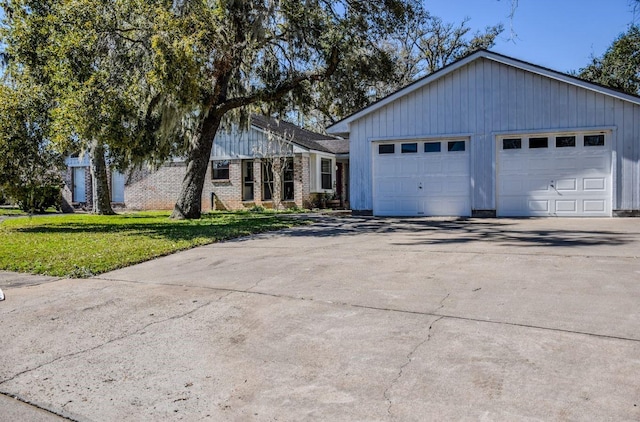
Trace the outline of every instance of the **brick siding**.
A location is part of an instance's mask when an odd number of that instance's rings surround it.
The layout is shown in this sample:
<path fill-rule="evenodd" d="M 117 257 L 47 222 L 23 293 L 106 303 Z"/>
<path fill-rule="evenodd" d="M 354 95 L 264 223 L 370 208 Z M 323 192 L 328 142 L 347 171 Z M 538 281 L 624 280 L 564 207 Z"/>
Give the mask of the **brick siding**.
<path fill-rule="evenodd" d="M 172 163 L 160 167 L 157 171 L 147 170 L 139 170 L 133 173 L 125 185 L 125 205 L 127 209 L 136 210 L 172 210 L 179 194 L 186 171 L 185 163 Z M 261 162 L 258 158 L 253 160 L 254 185 L 254 199 L 250 201 L 243 201 L 243 194 L 242 165 L 244 160 L 236 159 L 229 160 L 229 180 L 212 180 L 211 163 L 208 167 L 202 194 L 202 211 L 208 211 L 213 209 L 222 210 L 239 210 L 261 205 L 267 208 L 272 208 L 272 201 L 262 201 L 262 175 Z M 294 201 L 283 201 L 283 207 L 309 207 L 309 157 L 298 154 L 294 158 Z M 215 194 L 213 208 L 211 193 Z"/>
<path fill-rule="evenodd" d="M 90 167 L 67 167 L 66 171 L 63 174 L 64 185 L 62 189 L 63 209 L 64 207 L 65 212 L 71 212 L 75 209 L 91 210 L 93 207 L 93 189 L 92 176 L 90 171 Z M 73 173 L 75 168 L 84 168 L 84 174 L 85 196 L 85 201 L 76 201 L 76 198 L 73 198 L 73 185 L 74 187 Z M 107 182 L 111 191 L 112 181 L 112 170 L 107 166 Z M 113 207 L 122 206 L 123 204 L 112 203 Z"/>
<path fill-rule="evenodd" d="M 172 210 L 176 202 L 186 171 L 186 167 L 184 163 L 171 163 L 161 166 L 158 170 L 144 169 L 134 171 L 125 184 L 125 205 L 127 209 L 136 210 Z"/>

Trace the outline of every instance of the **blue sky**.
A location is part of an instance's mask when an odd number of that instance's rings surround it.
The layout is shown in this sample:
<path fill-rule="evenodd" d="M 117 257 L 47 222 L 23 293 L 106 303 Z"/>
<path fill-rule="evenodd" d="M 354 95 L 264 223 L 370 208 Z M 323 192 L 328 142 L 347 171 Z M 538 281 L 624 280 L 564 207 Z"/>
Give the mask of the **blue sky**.
<path fill-rule="evenodd" d="M 513 22 L 508 18 L 511 8 L 511 0 L 424 0 L 426 8 L 434 15 L 440 17 L 446 22 L 459 23 L 466 17 L 470 18 L 469 25 L 473 31 L 502 22 L 506 28 L 492 50 L 516 58 L 563 72 L 576 70 L 587 65 L 592 55 L 600 56 L 618 35 L 624 32 L 633 21 L 640 25 L 640 4 L 637 13 L 633 13 L 632 0 L 518 0 L 518 5 Z M 512 27 L 517 36 L 514 40 L 509 39 Z M 1 10 L 0 17 L 4 17 Z"/>
<path fill-rule="evenodd" d="M 511 7 L 511 0 L 425 0 L 425 5 L 432 15 L 438 16 L 446 22 L 459 22 L 466 17 L 471 19 L 468 25 L 474 30 L 499 23 L 504 23 L 505 30 L 492 50 L 496 52 L 563 72 L 580 69 L 589 63 L 591 55 L 600 56 L 618 35 L 624 32 L 634 19 L 633 9 L 630 0 L 520 0 L 512 23 L 508 17 Z M 518 37 L 514 40 L 509 40 L 511 25 Z M 636 22 L 640 22 L 640 16 L 636 13 Z"/>

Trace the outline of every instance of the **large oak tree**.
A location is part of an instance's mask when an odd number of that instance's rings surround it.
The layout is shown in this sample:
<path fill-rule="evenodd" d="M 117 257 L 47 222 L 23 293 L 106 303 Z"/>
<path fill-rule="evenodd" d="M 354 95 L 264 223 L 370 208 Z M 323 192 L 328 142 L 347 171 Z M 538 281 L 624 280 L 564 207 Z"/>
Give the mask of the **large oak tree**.
<path fill-rule="evenodd" d="M 146 14 L 149 20 L 146 27 L 134 35 L 151 39 L 147 60 L 151 68 L 148 74 L 149 97 L 141 103 L 147 104 L 147 128 L 154 128 L 157 139 L 177 141 L 183 149 L 187 165 L 181 191 L 172 218 L 199 218 L 201 210 L 201 197 L 214 136 L 232 114 L 236 117 L 249 106 L 261 104 L 276 108 L 283 103 L 303 105 L 309 102 L 318 83 L 325 82 L 338 75 L 342 78 L 358 78 L 357 70 L 367 63 L 376 68 L 381 61 L 389 62 L 390 58 L 376 46 L 375 40 L 382 38 L 409 19 L 414 11 L 420 8 L 420 2 L 411 0 L 332 1 L 324 0 L 293 1 L 283 0 L 242 1 L 236 0 L 197 1 L 184 0 L 176 2 L 154 2 Z"/>
<path fill-rule="evenodd" d="M 594 57 L 589 65 L 579 70 L 579 76 L 584 79 L 617 89 L 635 95 L 640 95 L 640 27 L 631 25 L 627 31 L 614 40 L 612 44 L 601 57 Z"/>
<path fill-rule="evenodd" d="M 124 149 L 138 133 L 139 109 L 134 85 L 141 49 L 138 42 L 133 42 L 120 32 L 120 22 L 136 15 L 137 8 L 128 2 L 80 0 L 6 0 L 1 3 L 5 16 L 0 27 L 0 43 L 3 59 L 2 83 L 6 88 L 20 92 L 38 92 L 46 100 L 39 103 L 44 106 L 30 110 L 42 116 L 31 116 L 34 121 L 48 121 L 47 127 L 41 127 L 43 137 L 60 152 L 86 151 L 90 157 L 93 185 L 93 210 L 101 214 L 112 214 L 105 158 L 111 148 L 115 151 Z"/>

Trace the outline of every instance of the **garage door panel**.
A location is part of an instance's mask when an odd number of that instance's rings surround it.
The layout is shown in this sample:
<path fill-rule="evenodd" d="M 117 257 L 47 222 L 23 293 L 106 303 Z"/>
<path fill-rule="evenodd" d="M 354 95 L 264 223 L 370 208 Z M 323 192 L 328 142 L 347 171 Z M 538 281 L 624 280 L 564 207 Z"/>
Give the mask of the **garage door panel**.
<path fill-rule="evenodd" d="M 530 158 L 527 163 L 522 163 L 522 160 L 520 165 L 520 169 L 526 169 L 531 172 L 537 173 L 538 172 L 547 172 L 553 168 L 554 168 L 553 164 L 550 162 L 549 157 L 545 155 L 546 156 L 540 157 Z M 523 158 L 526 159 L 526 155 L 524 155 Z M 521 164 L 525 164 L 524 166 Z"/>
<path fill-rule="evenodd" d="M 463 196 L 468 193 L 469 189 L 469 183 L 468 178 L 464 177 L 453 177 L 448 179 L 446 183 L 447 189 L 448 194 L 455 194 Z"/>
<path fill-rule="evenodd" d="M 500 186 L 499 193 L 502 195 L 507 195 L 518 194 L 523 191 L 523 181 L 518 179 L 508 179 L 500 181 Z"/>
<path fill-rule="evenodd" d="M 600 213 L 605 212 L 606 208 L 606 204 L 604 200 L 584 200 L 583 203 L 583 209 L 585 212 Z"/>
<path fill-rule="evenodd" d="M 468 160 L 461 159 L 459 160 L 446 161 L 446 168 L 447 174 L 461 174 L 468 175 Z"/>
<path fill-rule="evenodd" d="M 605 179 L 604 177 L 600 177 L 596 178 L 583 178 L 583 189 L 586 191 L 605 191 L 606 188 Z"/>
<path fill-rule="evenodd" d="M 396 160 L 385 159 L 381 159 L 377 166 L 377 170 L 380 176 L 379 181 L 383 178 L 390 177 L 396 177 Z"/>
<path fill-rule="evenodd" d="M 530 211 L 537 212 L 543 212 L 547 213 L 550 209 L 548 200 L 528 200 L 528 208 Z"/>
<path fill-rule="evenodd" d="M 420 215 L 436 215 L 459 216 L 469 216 L 468 202 L 461 198 L 457 197 L 451 197 L 443 196 L 440 201 L 436 201 L 422 200 L 421 204 L 422 206 Z"/>
<path fill-rule="evenodd" d="M 513 172 L 517 173 L 521 171 L 522 169 L 521 165 L 516 157 L 520 157 L 520 155 L 513 154 L 509 154 L 505 153 L 504 156 L 504 161 L 502 164 L 502 170 L 504 173 Z"/>
<path fill-rule="evenodd" d="M 557 157 L 549 157 L 547 160 L 547 169 L 553 171 L 567 174 L 571 174 L 582 169 L 583 167 L 583 161 L 579 159 L 577 155 L 571 154 L 563 154 L 563 159 L 557 159 Z"/>
<path fill-rule="evenodd" d="M 575 213 L 578 211 L 577 202 L 577 200 L 556 200 L 555 203 L 555 212 L 560 213 L 566 212 Z"/>
<path fill-rule="evenodd" d="M 418 142 L 418 153 L 401 154 L 401 142 L 394 142 L 396 154 L 378 154 L 378 148 L 374 148 L 373 163 L 374 192 L 373 201 L 373 210 L 375 215 L 419 216 L 469 216 L 471 212 L 470 193 L 469 149 L 467 144 L 466 151 L 448 151 L 446 141 L 441 141 L 442 148 L 441 152 L 425 152 L 423 142 Z"/>
<path fill-rule="evenodd" d="M 609 165 L 608 163 L 603 162 L 603 161 L 601 157 L 585 157 L 581 160 L 585 163 L 584 164 L 581 168 L 587 169 L 600 170 L 604 171 L 608 171 Z"/>
<path fill-rule="evenodd" d="M 400 207 L 405 213 L 402 215 L 416 215 L 418 211 L 418 205 L 419 201 L 417 199 L 413 198 L 411 199 L 403 199 L 399 201 Z"/>
<path fill-rule="evenodd" d="M 377 193 L 378 191 L 381 196 L 387 196 L 397 191 L 397 184 L 395 180 L 388 180 L 382 179 L 377 181 Z"/>
<path fill-rule="evenodd" d="M 417 193 L 417 182 L 413 179 L 401 179 L 399 192 L 401 195 L 410 196 L 415 196 Z M 391 194 L 396 195 L 397 195 L 397 192 Z"/>
<path fill-rule="evenodd" d="M 577 191 L 577 179 L 575 178 L 568 178 L 566 179 L 562 179 L 556 180 L 555 185 L 555 189 L 558 191 Z"/>
<path fill-rule="evenodd" d="M 396 173 L 398 176 L 407 175 L 414 175 L 419 173 L 419 162 L 412 158 L 405 160 L 398 160 L 398 164 Z"/>
<path fill-rule="evenodd" d="M 526 191 L 531 192 L 549 192 L 551 188 L 550 186 L 550 182 L 549 178 L 530 178 L 525 182 L 525 186 L 527 187 Z M 520 194 L 523 192 L 521 191 L 518 193 Z"/>
<path fill-rule="evenodd" d="M 377 203 L 378 208 L 378 212 L 382 215 L 392 215 L 392 213 L 396 206 L 395 201 L 391 200 L 378 200 Z"/>
<path fill-rule="evenodd" d="M 425 194 L 429 196 L 440 194 L 444 192 L 443 181 L 437 179 L 433 180 L 429 180 L 427 179 L 423 184 L 423 189 Z"/>
<path fill-rule="evenodd" d="M 422 173 L 428 175 L 438 175 L 443 173 L 443 167 L 442 162 L 431 159 L 424 161 L 423 166 Z"/>
<path fill-rule="evenodd" d="M 583 134 L 576 134 L 576 146 L 557 148 L 552 140 L 557 135 L 549 135 L 549 148 L 542 149 L 528 149 L 529 142 L 522 141 L 523 148 L 516 150 L 502 150 L 502 141 L 497 142 L 497 216 L 543 216 L 547 215 L 566 216 L 610 216 L 612 207 L 611 154 L 609 146 L 601 148 L 585 147 L 583 143 Z"/>

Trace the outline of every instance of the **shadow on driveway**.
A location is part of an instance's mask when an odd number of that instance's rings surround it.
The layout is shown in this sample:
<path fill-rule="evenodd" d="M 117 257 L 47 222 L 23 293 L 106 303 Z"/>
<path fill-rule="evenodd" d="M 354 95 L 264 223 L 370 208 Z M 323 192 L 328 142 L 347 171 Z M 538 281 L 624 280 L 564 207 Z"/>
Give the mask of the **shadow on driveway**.
<path fill-rule="evenodd" d="M 596 228 L 612 220 L 580 219 L 563 220 L 555 219 L 537 219 L 533 218 L 484 220 L 463 218 L 452 220 L 421 218 L 400 218 L 355 217 L 336 219 L 321 219 L 312 226 L 304 229 L 287 231 L 286 235 L 294 237 L 328 237 L 349 236 L 366 233 L 387 234 L 405 234 L 400 238 L 390 244 L 407 246 L 416 245 L 432 245 L 463 244 L 479 242 L 490 242 L 503 246 L 537 247 L 620 246 L 637 242 L 640 234 L 636 233 Z"/>

